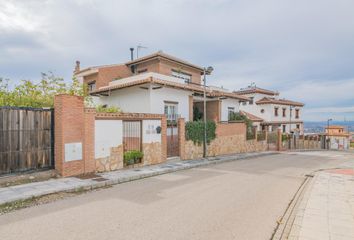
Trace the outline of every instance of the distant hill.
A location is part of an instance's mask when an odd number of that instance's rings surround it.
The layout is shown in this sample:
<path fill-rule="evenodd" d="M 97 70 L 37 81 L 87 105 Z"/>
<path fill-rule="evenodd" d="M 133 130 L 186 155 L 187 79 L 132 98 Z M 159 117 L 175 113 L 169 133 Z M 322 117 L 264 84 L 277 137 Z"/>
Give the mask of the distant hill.
<path fill-rule="evenodd" d="M 317 121 L 319 122 L 304 121 L 304 131 L 307 133 L 314 133 L 323 132 L 325 127 L 327 126 L 327 121 Z M 345 130 L 348 130 L 347 129 L 352 132 L 354 132 L 354 121 L 330 121 L 330 125 L 340 125 L 345 127 Z"/>

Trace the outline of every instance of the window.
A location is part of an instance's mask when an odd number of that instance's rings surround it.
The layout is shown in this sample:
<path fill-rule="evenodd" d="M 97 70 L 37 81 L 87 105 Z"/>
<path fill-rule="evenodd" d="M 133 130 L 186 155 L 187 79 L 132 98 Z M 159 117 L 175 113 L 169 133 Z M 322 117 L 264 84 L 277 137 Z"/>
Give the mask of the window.
<path fill-rule="evenodd" d="M 250 97 L 250 99 L 249 104 L 252 105 L 253 105 L 254 101 L 254 97 Z"/>
<path fill-rule="evenodd" d="M 266 111 L 263 109 L 261 109 L 260 112 L 263 113 Z"/>
<path fill-rule="evenodd" d="M 295 118 L 298 119 L 299 117 L 299 109 L 296 109 L 295 112 Z"/>
<path fill-rule="evenodd" d="M 284 134 L 286 131 L 286 125 L 284 125 L 282 127 L 283 129 L 282 130 Z"/>
<path fill-rule="evenodd" d="M 174 121 L 176 121 L 178 117 L 178 103 L 165 102 L 164 110 L 164 114 L 167 115 L 167 120 Z"/>
<path fill-rule="evenodd" d="M 300 129 L 300 124 L 296 124 L 296 128 L 299 129 Z"/>
<path fill-rule="evenodd" d="M 189 82 L 187 83 L 191 82 L 192 78 L 192 75 L 187 73 L 185 73 L 180 71 L 172 70 L 172 76 L 178 78 L 185 80 L 185 82 Z"/>
<path fill-rule="evenodd" d="M 283 108 L 282 111 L 282 116 L 285 117 L 286 117 L 286 108 Z"/>
<path fill-rule="evenodd" d="M 91 92 L 95 90 L 96 88 L 96 83 L 94 82 L 90 82 L 92 83 L 88 83 L 87 87 L 88 85 L 88 91 Z"/>
<path fill-rule="evenodd" d="M 274 115 L 277 116 L 278 116 L 278 107 L 275 107 L 274 110 Z"/>
<path fill-rule="evenodd" d="M 228 107 L 228 119 L 230 122 L 231 116 L 231 114 L 235 112 L 235 109 L 232 107 Z"/>
<path fill-rule="evenodd" d="M 243 100 L 242 105 L 246 105 L 247 103 L 248 102 L 244 101 Z"/>

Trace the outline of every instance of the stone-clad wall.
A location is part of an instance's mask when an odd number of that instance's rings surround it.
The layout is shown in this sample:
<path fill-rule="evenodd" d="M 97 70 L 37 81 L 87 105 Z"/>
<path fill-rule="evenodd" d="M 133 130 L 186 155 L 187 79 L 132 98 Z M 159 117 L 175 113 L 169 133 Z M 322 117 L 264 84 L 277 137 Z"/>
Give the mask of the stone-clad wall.
<path fill-rule="evenodd" d="M 144 155 L 143 164 L 145 165 L 149 165 L 156 164 L 164 162 L 164 160 L 162 157 L 162 144 L 159 142 L 153 142 L 151 143 L 143 143 L 143 151 Z"/>
<path fill-rule="evenodd" d="M 165 139 L 166 135 L 165 116 L 159 119 L 150 115 L 151 119 L 140 119 L 142 122 L 142 151 L 144 155 L 141 163 L 133 166 L 139 166 L 156 164 L 164 162 L 166 159 L 166 155 L 164 152 L 166 144 Z M 103 135 L 104 145 L 97 144 L 98 148 L 96 151 L 96 155 L 103 150 L 99 148 L 109 148 L 109 150 L 104 157 L 96 157 L 96 171 L 99 172 L 111 171 L 124 168 L 124 152 L 122 143 L 123 135 L 122 137 L 123 129 L 122 131 L 123 126 L 119 120 L 115 120 L 115 126 L 121 128 L 121 130 L 115 129 L 114 141 L 119 143 L 119 145 L 111 147 L 109 140 L 108 133 L 113 127 L 96 129 L 96 137 Z M 112 119 L 119 119 L 122 117 L 105 116 L 105 118 L 100 118 L 96 119 L 96 123 L 102 121 L 105 127 L 105 121 L 112 121 Z M 162 128 L 161 133 L 156 133 L 156 127 L 159 126 Z M 139 120 L 135 114 L 133 120 Z M 130 120 L 130 118 L 125 118 L 125 120 Z M 102 124 L 98 125 L 96 127 L 102 126 Z"/>
<path fill-rule="evenodd" d="M 245 141 L 243 135 L 234 135 L 236 136 L 219 137 L 214 140 L 207 146 L 207 150 L 208 156 L 214 156 L 231 154 L 238 153 L 265 151 L 267 150 L 267 146 L 266 141 L 261 141 L 259 142 L 255 140 L 251 140 Z M 185 141 L 185 154 L 184 160 L 202 158 L 203 154 L 203 146 L 195 144 L 191 141 Z"/>
<path fill-rule="evenodd" d="M 96 170 L 97 172 L 101 172 L 117 170 L 123 168 L 123 147 L 122 145 L 118 145 L 120 146 L 110 148 L 110 156 L 101 158 L 96 158 Z"/>
<path fill-rule="evenodd" d="M 216 138 L 207 146 L 207 156 L 214 156 L 230 154 L 250 152 L 265 151 L 267 147 L 266 141 L 246 140 L 245 131 L 245 123 L 234 123 L 228 124 L 222 123 L 224 124 L 218 124 L 216 132 L 217 134 Z M 184 146 L 184 154 L 180 157 L 185 160 L 190 159 L 197 159 L 203 156 L 203 145 L 194 144 L 193 141 L 185 141 Z"/>

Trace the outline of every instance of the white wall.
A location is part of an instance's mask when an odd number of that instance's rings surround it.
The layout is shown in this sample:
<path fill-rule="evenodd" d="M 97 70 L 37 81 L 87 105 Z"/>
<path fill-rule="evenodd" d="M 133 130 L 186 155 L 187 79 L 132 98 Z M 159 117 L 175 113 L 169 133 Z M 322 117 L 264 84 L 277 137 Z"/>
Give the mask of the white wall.
<path fill-rule="evenodd" d="M 151 113 L 150 104 L 149 90 L 143 89 L 137 86 L 138 87 L 134 87 L 117 90 L 112 91 L 110 96 L 103 96 L 96 102 L 102 104 L 107 104 L 110 106 L 116 106 L 120 108 L 123 112 L 140 113 Z"/>
<path fill-rule="evenodd" d="M 95 158 L 99 158 L 106 157 L 110 156 L 110 148 L 112 147 L 116 147 L 122 144 L 123 140 L 123 127 L 122 120 L 95 120 Z"/>
<path fill-rule="evenodd" d="M 228 121 L 228 108 L 231 107 L 235 109 L 235 112 L 238 112 L 239 110 L 239 105 L 240 105 L 238 100 L 236 99 L 229 98 L 221 100 L 221 121 Z"/>
<path fill-rule="evenodd" d="M 151 90 L 150 101 L 151 113 L 164 114 L 164 105 L 165 105 L 164 101 L 178 102 L 178 113 L 186 120 L 190 119 L 189 118 L 189 97 L 192 93 L 188 91 L 170 88 L 164 87 L 162 88 L 153 90 L 152 88 Z"/>
<path fill-rule="evenodd" d="M 106 104 L 110 106 L 117 106 L 124 112 L 139 113 L 143 113 L 164 114 L 164 101 L 178 102 L 178 112 L 181 116 L 187 120 L 189 119 L 189 96 L 193 93 L 188 91 L 183 90 L 164 87 L 157 89 L 153 89 L 150 85 L 150 88 L 146 90 L 138 87 L 134 87 L 112 91 L 110 96 L 103 96 L 96 100 L 96 104 Z"/>
<path fill-rule="evenodd" d="M 157 133 L 156 129 L 157 127 L 161 127 L 161 120 L 143 120 L 143 143 L 150 143 L 157 142 L 161 142 L 161 133 Z"/>

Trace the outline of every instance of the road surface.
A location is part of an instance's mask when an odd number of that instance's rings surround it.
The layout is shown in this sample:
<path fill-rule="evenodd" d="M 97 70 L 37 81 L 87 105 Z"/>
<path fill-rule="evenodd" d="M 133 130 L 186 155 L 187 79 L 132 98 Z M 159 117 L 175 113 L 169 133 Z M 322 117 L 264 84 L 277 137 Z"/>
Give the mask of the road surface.
<path fill-rule="evenodd" d="M 92 192 L 42 205 L 20 210 L 0 216 L 0 239 L 4 240 L 19 239 L 34 240 L 63 239 L 101 239 L 162 239 L 220 239 L 261 240 L 270 238 L 276 225 L 276 221 L 281 217 L 292 198 L 304 179 L 304 175 L 316 170 L 326 168 L 333 168 L 350 160 L 354 161 L 353 154 L 342 152 L 307 152 L 301 153 L 281 154 L 242 160 L 172 173 L 118 185 L 111 188 Z"/>

